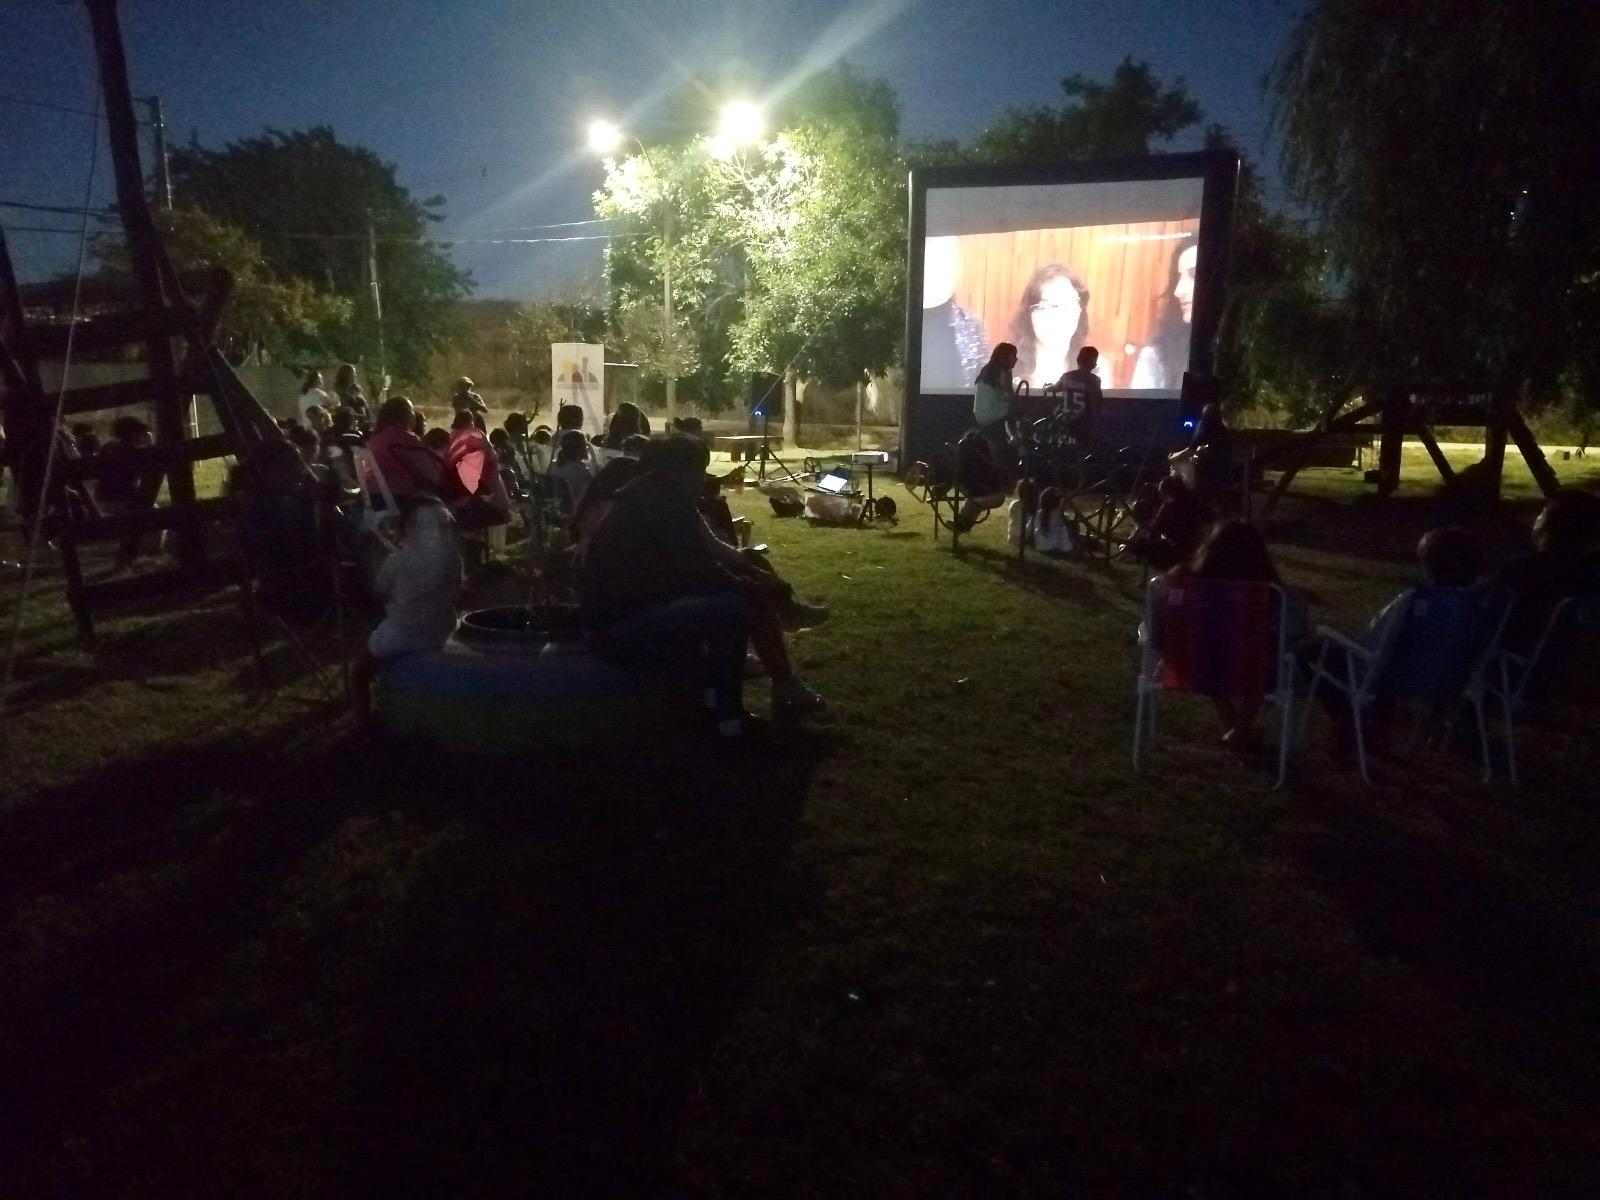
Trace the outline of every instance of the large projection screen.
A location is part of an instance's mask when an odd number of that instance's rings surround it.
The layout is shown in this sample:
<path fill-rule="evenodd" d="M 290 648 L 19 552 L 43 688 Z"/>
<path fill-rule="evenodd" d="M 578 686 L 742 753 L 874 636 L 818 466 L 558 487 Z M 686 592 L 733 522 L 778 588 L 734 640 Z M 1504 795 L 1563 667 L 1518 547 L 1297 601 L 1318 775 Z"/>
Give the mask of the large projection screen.
<path fill-rule="evenodd" d="M 907 306 L 907 412 L 902 459 L 925 457 L 929 437 L 947 441 L 967 426 L 974 379 L 996 342 L 1014 342 L 1020 354 L 1014 378 L 1037 391 L 1070 370 L 1084 344 L 1098 348 L 1107 429 L 1127 438 L 1143 427 L 1174 418 L 1186 371 L 1207 372 L 1220 306 L 1227 233 L 1239 163 L 1232 154 L 1160 155 L 1124 162 L 997 169 L 947 169 L 912 173 Z"/>

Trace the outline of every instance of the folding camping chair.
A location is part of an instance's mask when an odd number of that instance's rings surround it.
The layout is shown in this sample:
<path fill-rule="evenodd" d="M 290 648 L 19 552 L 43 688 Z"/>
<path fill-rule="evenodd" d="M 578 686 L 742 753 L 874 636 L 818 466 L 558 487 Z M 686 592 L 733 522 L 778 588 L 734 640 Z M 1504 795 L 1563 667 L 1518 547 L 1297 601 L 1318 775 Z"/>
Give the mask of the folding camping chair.
<path fill-rule="evenodd" d="M 1184 691 L 1213 697 L 1265 701 L 1278 709 L 1277 787 L 1285 782 L 1292 742 L 1295 663 L 1289 640 L 1290 623 L 1289 598 L 1284 588 L 1270 583 L 1195 579 L 1172 579 L 1157 575 L 1147 584 L 1136 691 L 1133 761 L 1136 770 L 1141 767 L 1144 746 L 1156 736 L 1158 700 L 1164 691 Z"/>
<path fill-rule="evenodd" d="M 1521 788 L 1516 752 L 1515 721 L 1533 702 L 1546 701 L 1593 704 L 1600 697 L 1591 678 L 1600 660 L 1600 595 L 1567 596 L 1557 604 L 1532 648 L 1525 653 L 1512 651 L 1499 644 L 1481 658 L 1468 684 L 1466 696 L 1476 713 L 1483 760 L 1483 782 L 1491 781 L 1493 768 L 1485 708 L 1492 703 L 1498 706 L 1502 722 L 1508 776 L 1514 788 Z"/>
<path fill-rule="evenodd" d="M 1324 684 L 1343 694 L 1349 702 L 1359 769 L 1363 781 L 1370 784 L 1363 719 L 1378 700 L 1423 704 L 1440 734 L 1449 733 L 1457 707 L 1464 698 L 1475 706 L 1481 738 L 1486 742 L 1481 697 L 1468 693 L 1469 684 L 1484 658 L 1493 653 L 1509 611 L 1509 596 L 1505 592 L 1473 588 L 1420 587 L 1398 597 L 1374 645 L 1368 646 L 1326 626 L 1315 630 L 1322 648 L 1309 668 L 1311 683 L 1301 721 L 1302 735 L 1307 728 L 1318 688 Z M 1412 740 L 1424 727 L 1420 718 Z"/>

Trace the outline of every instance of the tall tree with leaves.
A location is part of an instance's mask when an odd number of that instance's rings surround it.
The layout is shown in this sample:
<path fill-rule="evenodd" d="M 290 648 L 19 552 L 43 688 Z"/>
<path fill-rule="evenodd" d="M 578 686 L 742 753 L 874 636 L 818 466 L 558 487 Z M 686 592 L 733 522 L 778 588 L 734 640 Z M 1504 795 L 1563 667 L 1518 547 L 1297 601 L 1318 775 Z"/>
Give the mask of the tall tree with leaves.
<path fill-rule="evenodd" d="M 350 321 L 354 309 L 351 300 L 321 289 L 305 278 L 275 276 L 265 264 L 261 246 L 237 227 L 195 208 L 182 207 L 153 213 L 170 255 L 179 272 L 218 267 L 228 270 L 233 283 L 218 325 L 217 342 L 247 357 L 265 349 L 277 357 L 316 335 L 321 328 L 342 326 Z M 132 276 L 126 244 L 119 236 L 103 235 L 94 239 L 92 248 L 101 270 L 111 275 Z"/>
<path fill-rule="evenodd" d="M 303 353 L 376 362 L 379 327 L 370 292 L 368 227 L 373 229 L 377 271 L 382 287 L 382 326 L 389 368 L 401 380 L 417 385 L 429 381 L 431 359 L 459 333 L 452 306 L 470 292 L 471 277 L 453 264 L 445 247 L 429 240 L 430 226 L 443 218 L 443 197 L 416 199 L 396 181 L 395 168 L 368 149 L 340 142 L 330 127 L 288 132 L 273 130 L 211 150 L 194 143 L 173 153 L 170 165 L 176 191 L 191 204 L 238 227 L 261 244 L 264 260 L 277 279 L 300 279 L 356 302 L 356 320 L 322 324 L 298 346 Z"/>
<path fill-rule="evenodd" d="M 1013 108 L 980 134 L 967 154 L 974 161 L 994 164 L 1103 158 L 1135 157 L 1153 152 L 1156 143 L 1169 143 L 1180 133 L 1200 123 L 1202 111 L 1188 93 L 1181 77 L 1164 85 L 1146 63 L 1126 57 L 1115 70 L 1110 81 L 1102 83 L 1077 74 L 1066 76 L 1060 83 L 1068 102 L 1060 107 Z"/>
<path fill-rule="evenodd" d="M 1380 4 L 1373 0 L 1320 0 L 1299 22 L 1272 76 L 1287 173 L 1302 202 L 1320 216 L 1332 265 L 1352 305 L 1372 323 L 1374 368 L 1389 378 L 1472 379 L 1533 400 L 1556 396 L 1563 375 L 1575 367 L 1589 373 L 1600 335 L 1600 142 L 1595 136 L 1600 97 L 1595 47 L 1600 45 L 1600 8 L 1584 0 L 1462 0 L 1448 5 Z"/>
<path fill-rule="evenodd" d="M 845 387 L 886 371 L 899 355 L 904 295 L 904 174 L 892 145 L 879 134 L 819 122 L 805 122 L 778 135 L 755 170 L 739 172 L 729 214 L 741 223 L 743 247 L 757 285 L 747 297 L 732 337 L 735 361 L 744 369 L 783 373 L 791 400 L 800 381 Z M 794 404 L 785 406 L 785 436 L 793 438 Z"/>

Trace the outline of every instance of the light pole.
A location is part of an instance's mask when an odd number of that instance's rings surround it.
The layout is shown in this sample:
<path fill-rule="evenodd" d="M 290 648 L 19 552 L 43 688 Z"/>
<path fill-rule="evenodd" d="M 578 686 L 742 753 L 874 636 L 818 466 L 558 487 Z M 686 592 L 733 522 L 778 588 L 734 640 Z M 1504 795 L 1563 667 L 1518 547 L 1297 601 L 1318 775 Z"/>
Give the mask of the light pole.
<path fill-rule="evenodd" d="M 751 101 L 732 101 L 724 108 L 716 135 L 709 139 L 713 153 L 723 154 L 741 146 L 759 141 L 764 131 L 764 116 L 761 109 Z M 667 197 L 668 202 L 664 207 L 662 218 L 663 349 L 671 351 L 675 342 L 675 320 L 672 265 L 672 255 L 675 214 Z M 641 156 L 649 158 L 643 143 L 609 121 L 598 119 L 590 123 L 587 142 L 593 152 L 609 158 L 624 141 L 632 141 L 639 149 Z M 669 423 L 676 415 L 676 367 L 669 367 L 665 380 L 665 411 Z"/>

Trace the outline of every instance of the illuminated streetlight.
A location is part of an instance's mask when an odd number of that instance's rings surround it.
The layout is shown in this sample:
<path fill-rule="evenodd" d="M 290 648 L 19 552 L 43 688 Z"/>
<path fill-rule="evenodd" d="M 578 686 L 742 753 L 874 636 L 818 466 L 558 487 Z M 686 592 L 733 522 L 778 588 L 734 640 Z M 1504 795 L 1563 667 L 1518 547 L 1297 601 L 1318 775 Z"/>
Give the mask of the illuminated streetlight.
<path fill-rule="evenodd" d="M 747 100 L 738 100 L 727 104 L 722 113 L 716 137 L 716 141 L 728 146 L 750 145 L 761 140 L 765 131 L 765 115 L 759 106 Z"/>
<path fill-rule="evenodd" d="M 612 154 L 623 140 L 624 134 L 615 124 L 603 119 L 596 119 L 588 126 L 588 143 L 592 152 L 603 155 Z"/>

